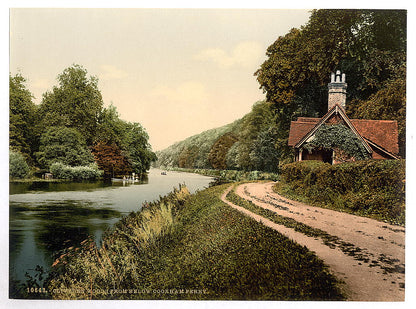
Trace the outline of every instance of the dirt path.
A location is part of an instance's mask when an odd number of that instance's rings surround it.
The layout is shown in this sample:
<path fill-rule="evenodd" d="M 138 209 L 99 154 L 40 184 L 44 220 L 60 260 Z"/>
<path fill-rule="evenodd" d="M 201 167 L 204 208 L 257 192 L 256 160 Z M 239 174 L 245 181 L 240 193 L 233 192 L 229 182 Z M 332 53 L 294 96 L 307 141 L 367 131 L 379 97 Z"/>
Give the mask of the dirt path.
<path fill-rule="evenodd" d="M 272 187 L 274 183 L 250 183 L 241 185 L 236 188 L 236 194 L 260 207 L 270 210 L 280 215 L 297 221 L 322 232 L 322 236 L 311 237 L 274 222 L 251 212 L 225 199 L 231 187 L 221 196 L 222 200 L 231 206 L 260 222 L 278 231 L 296 242 L 309 248 L 328 265 L 335 276 L 341 281 L 340 287 L 349 300 L 360 301 L 404 301 L 404 288 L 405 276 L 404 272 L 405 256 L 405 229 L 375 220 L 326 209 L 311 206 L 287 199 L 273 192 Z"/>

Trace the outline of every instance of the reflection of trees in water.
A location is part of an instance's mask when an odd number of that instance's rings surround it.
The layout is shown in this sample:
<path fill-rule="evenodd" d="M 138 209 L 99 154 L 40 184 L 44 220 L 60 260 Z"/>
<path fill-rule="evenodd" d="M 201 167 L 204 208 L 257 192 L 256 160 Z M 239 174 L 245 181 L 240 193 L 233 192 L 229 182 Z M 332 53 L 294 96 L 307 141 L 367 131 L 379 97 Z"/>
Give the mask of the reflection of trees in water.
<path fill-rule="evenodd" d="M 103 220 L 121 217 L 121 212 L 108 208 L 94 208 L 94 202 L 68 200 L 50 203 L 36 208 L 36 212 L 33 216 L 39 219 L 38 226 L 35 232 L 35 237 L 39 247 L 44 248 L 49 254 L 53 255 L 66 248 L 77 245 L 89 236 L 95 234 L 96 230 L 106 229 L 108 226 L 107 222 L 101 222 Z M 95 219 L 99 219 L 99 222 L 90 222 Z"/>
<path fill-rule="evenodd" d="M 48 182 L 44 181 L 24 182 L 21 183 L 17 182 L 11 182 L 9 188 L 10 194 L 21 194 L 33 191 L 57 192 L 72 191 L 85 191 L 115 186 L 117 187 L 120 184 L 116 183 L 112 183 L 110 178 L 106 180 L 98 181 L 67 182 Z M 141 175 L 139 181 L 130 185 L 148 184 L 148 175 Z"/>
<path fill-rule="evenodd" d="M 23 242 L 24 237 L 23 233 L 20 229 L 18 230 L 14 230 L 9 232 L 9 256 L 10 260 L 14 260 L 16 256 L 20 250 Z"/>
<path fill-rule="evenodd" d="M 64 201 L 55 201 L 39 204 L 10 202 L 10 229 L 9 233 L 10 251 L 10 262 L 15 261 L 22 252 L 22 247 L 25 236 L 28 232 L 34 233 L 34 240 L 39 251 L 43 252 L 44 256 L 47 261 L 53 261 L 64 250 L 72 246 L 76 246 L 90 235 L 101 234 L 100 231 L 108 228 L 110 219 L 118 218 L 122 216 L 121 212 L 112 209 L 108 207 L 97 206 L 97 203 L 78 200 L 68 200 Z M 26 283 L 18 280 L 11 275 L 10 280 L 10 297 L 15 298 L 35 298 L 31 293 L 29 296 L 24 293 L 29 283 L 33 285 L 38 279 L 32 272 Z M 20 271 L 24 273 L 29 270 L 21 269 Z M 37 265 L 33 265 L 33 269 L 36 269 Z"/>
<path fill-rule="evenodd" d="M 81 191 L 97 189 L 105 187 L 111 186 L 111 182 L 97 181 L 68 182 L 55 182 L 37 181 L 32 182 L 16 183 L 10 183 L 10 194 L 21 194 L 26 193 L 32 191 L 40 191 L 51 192 L 56 191 L 60 192 L 67 191 Z"/>

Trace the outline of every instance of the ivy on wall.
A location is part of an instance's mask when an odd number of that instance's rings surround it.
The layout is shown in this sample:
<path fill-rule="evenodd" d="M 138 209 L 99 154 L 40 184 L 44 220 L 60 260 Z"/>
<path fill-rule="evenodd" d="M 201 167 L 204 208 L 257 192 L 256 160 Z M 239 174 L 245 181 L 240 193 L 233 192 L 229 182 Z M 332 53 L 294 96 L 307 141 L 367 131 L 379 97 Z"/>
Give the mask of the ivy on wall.
<path fill-rule="evenodd" d="M 369 158 L 371 154 L 369 154 L 360 140 L 348 127 L 342 124 L 336 124 L 332 125 L 323 125 L 319 127 L 315 134 L 313 139 L 309 142 L 304 145 L 304 148 L 310 152 L 314 149 L 318 148 L 340 150 L 349 156 L 354 158 L 357 160 L 363 160 Z"/>

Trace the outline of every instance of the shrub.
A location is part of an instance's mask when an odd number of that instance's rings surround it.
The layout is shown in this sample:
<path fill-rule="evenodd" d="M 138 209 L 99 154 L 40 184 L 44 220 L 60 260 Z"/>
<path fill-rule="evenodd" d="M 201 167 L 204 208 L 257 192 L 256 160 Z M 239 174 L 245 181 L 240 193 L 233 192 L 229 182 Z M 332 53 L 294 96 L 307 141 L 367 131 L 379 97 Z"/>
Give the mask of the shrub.
<path fill-rule="evenodd" d="M 93 180 L 98 178 L 102 176 L 103 172 L 99 170 L 96 163 L 91 164 L 87 166 L 79 166 L 73 167 L 65 165 L 61 163 L 55 163 L 51 166 L 50 170 L 54 177 L 59 179 L 82 180 Z"/>
<path fill-rule="evenodd" d="M 375 216 L 379 219 L 387 220 L 393 223 L 404 224 L 405 184 L 405 160 L 363 160 L 334 165 L 317 161 L 305 161 L 292 163 L 282 166 L 280 181 L 276 189 L 297 196 L 307 202 L 319 203 L 328 207 L 354 212 L 363 215 Z"/>
<path fill-rule="evenodd" d="M 24 178 L 28 176 L 29 172 L 29 167 L 24 158 L 22 154 L 18 152 L 10 151 L 9 158 L 9 177 L 12 178 Z"/>

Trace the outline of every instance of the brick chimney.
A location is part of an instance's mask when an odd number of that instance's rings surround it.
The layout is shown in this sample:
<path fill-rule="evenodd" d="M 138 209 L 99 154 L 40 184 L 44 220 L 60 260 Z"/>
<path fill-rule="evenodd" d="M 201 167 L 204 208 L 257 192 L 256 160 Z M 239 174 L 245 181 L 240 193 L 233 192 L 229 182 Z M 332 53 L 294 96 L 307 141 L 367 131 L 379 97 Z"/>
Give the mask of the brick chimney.
<path fill-rule="evenodd" d="M 346 99 L 346 91 L 347 85 L 345 81 L 346 81 L 346 77 L 345 73 L 341 73 L 338 69 L 335 73 L 331 73 L 331 81 L 328 85 L 328 110 L 330 110 L 335 104 L 339 104 L 345 111 Z"/>

